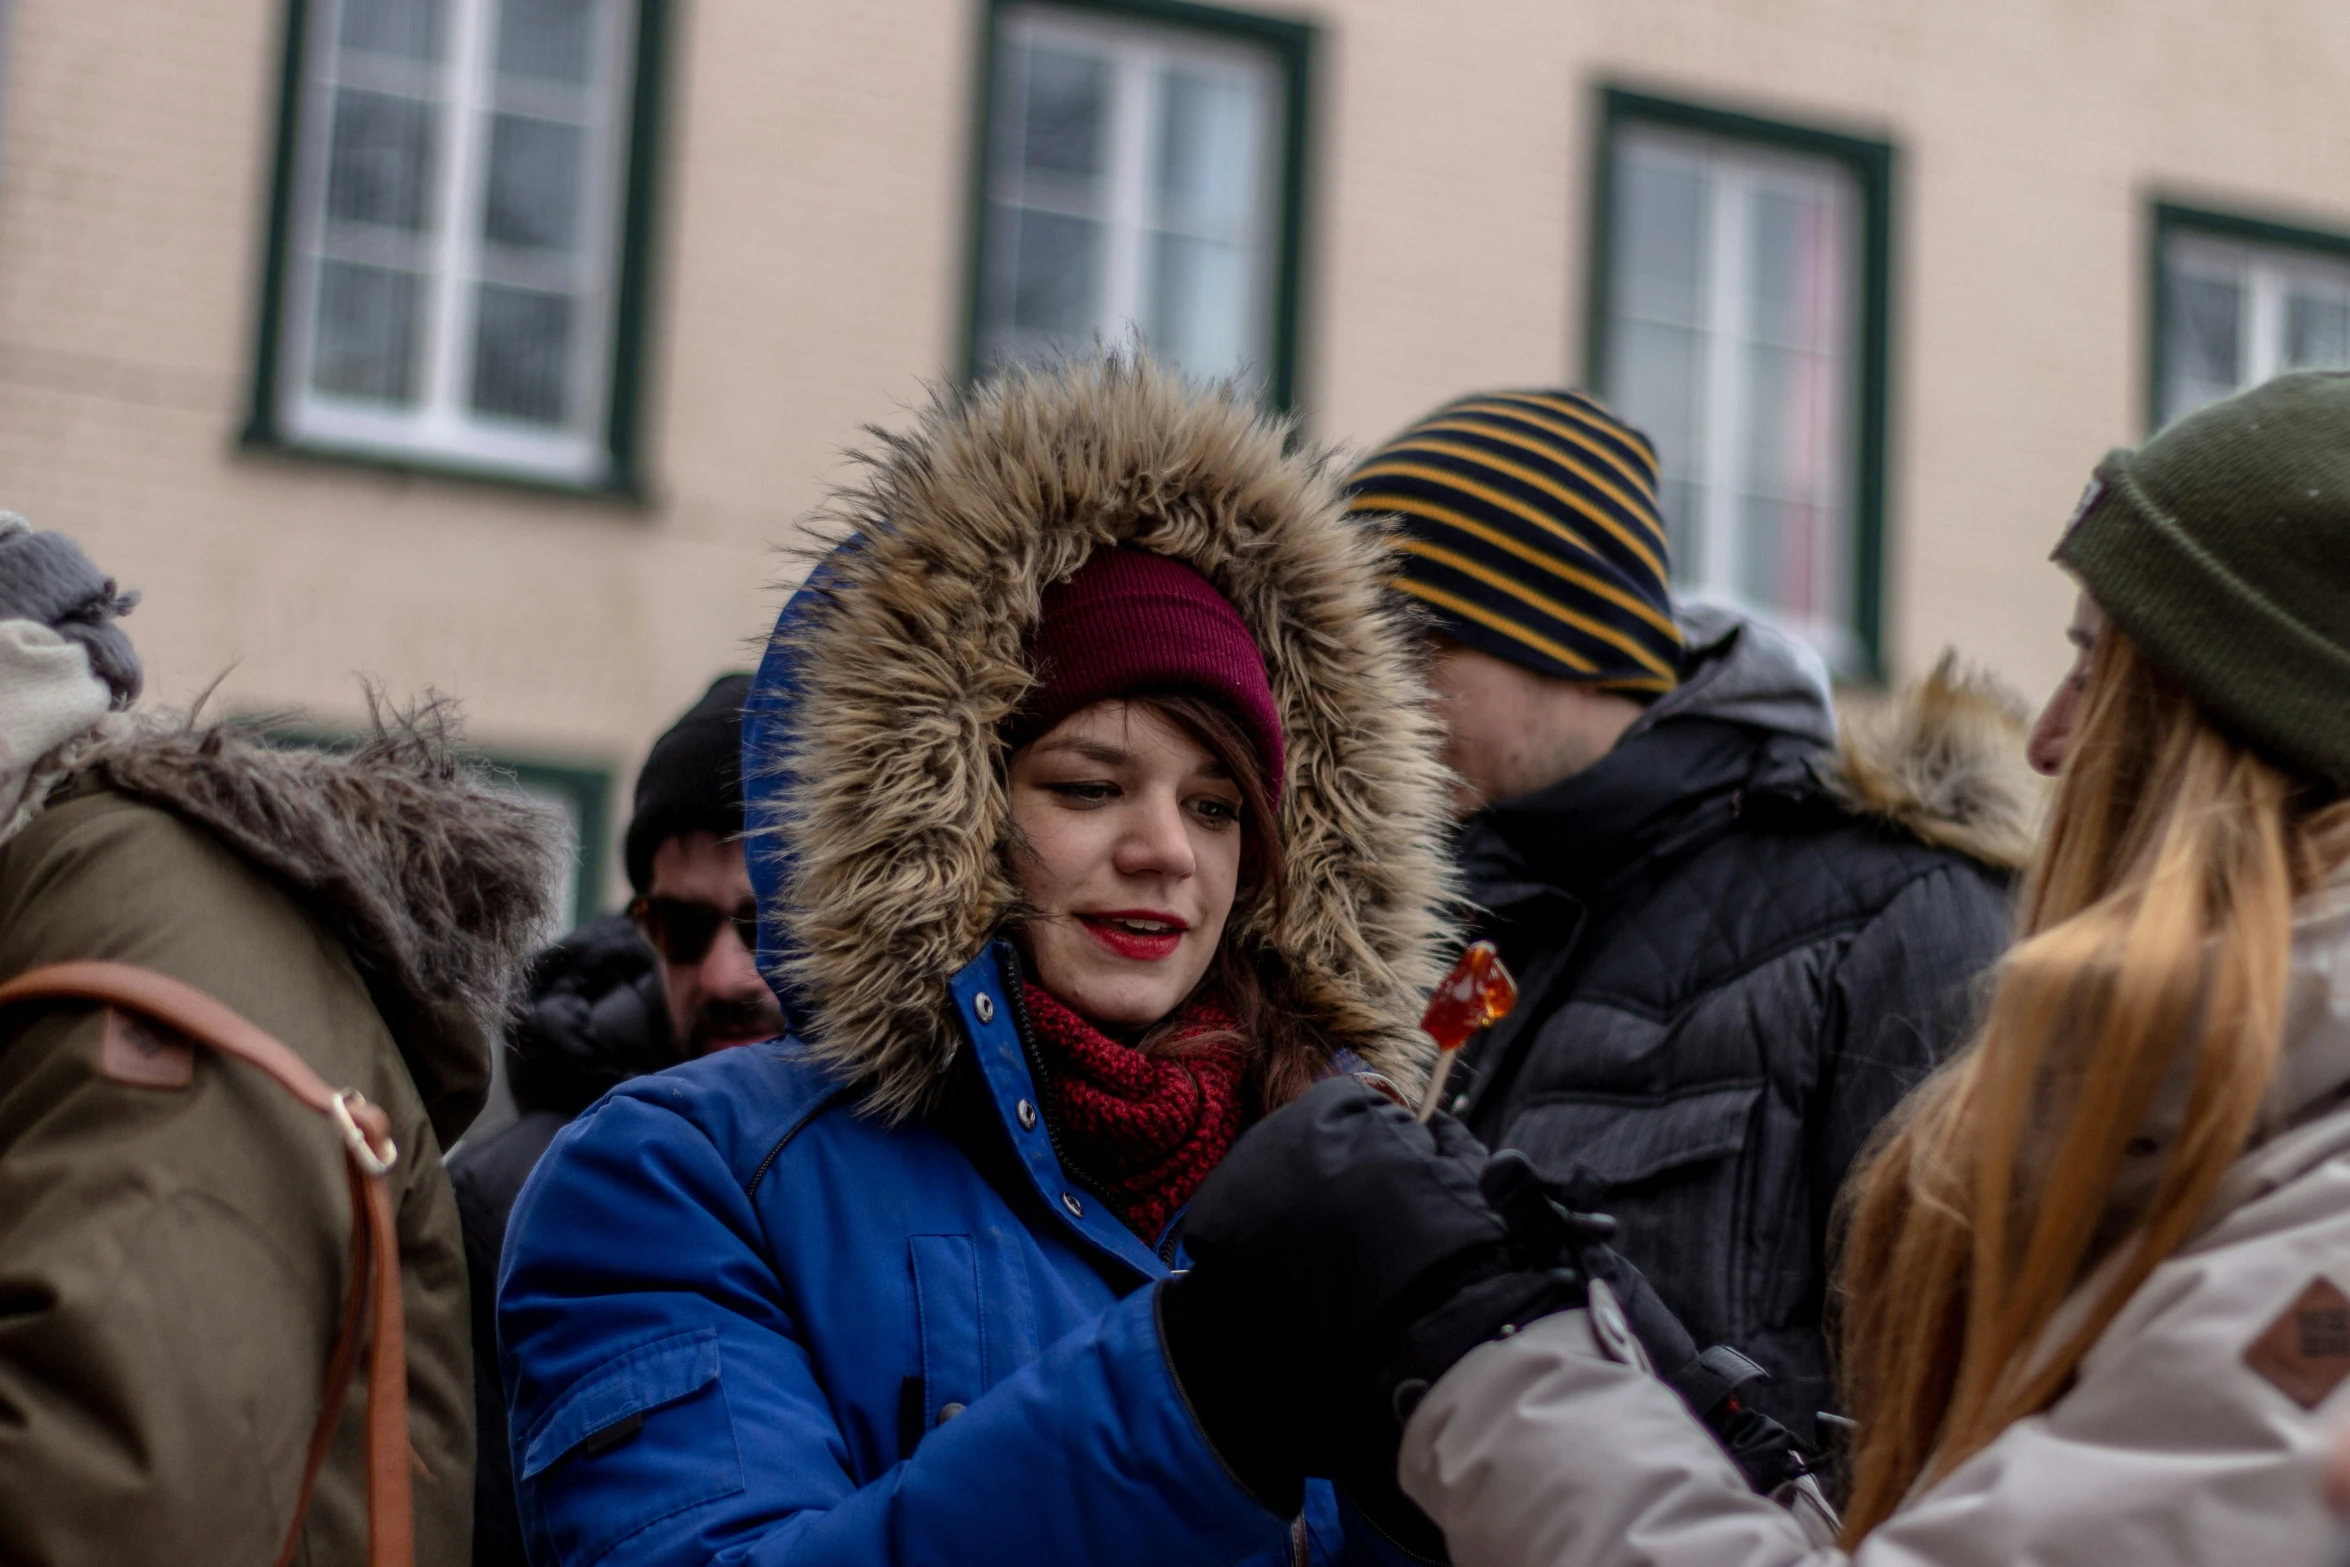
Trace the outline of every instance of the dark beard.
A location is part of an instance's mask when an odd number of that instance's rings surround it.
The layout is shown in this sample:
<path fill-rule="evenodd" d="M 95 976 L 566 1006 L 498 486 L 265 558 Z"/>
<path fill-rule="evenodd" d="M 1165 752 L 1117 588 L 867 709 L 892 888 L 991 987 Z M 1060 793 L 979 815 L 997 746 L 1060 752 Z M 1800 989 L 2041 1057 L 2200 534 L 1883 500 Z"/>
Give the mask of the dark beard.
<path fill-rule="evenodd" d="M 720 1042 L 777 1036 L 786 1031 L 783 1016 L 771 994 L 748 998 L 717 998 L 705 1000 L 695 1013 L 688 1028 L 683 1056 L 690 1060 L 705 1055 Z"/>

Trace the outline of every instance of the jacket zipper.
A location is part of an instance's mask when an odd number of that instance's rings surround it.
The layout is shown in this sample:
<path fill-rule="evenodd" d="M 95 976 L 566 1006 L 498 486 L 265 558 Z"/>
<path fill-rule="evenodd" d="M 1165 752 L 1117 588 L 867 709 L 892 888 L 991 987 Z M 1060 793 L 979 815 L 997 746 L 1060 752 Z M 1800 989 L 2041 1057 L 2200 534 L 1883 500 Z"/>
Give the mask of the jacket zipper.
<path fill-rule="evenodd" d="M 1024 981 L 1016 949 L 1005 943 L 1001 946 L 1001 967 L 1006 971 L 1006 999 L 1011 1009 L 1015 1030 L 1037 1091 L 1037 1111 L 1048 1135 L 1048 1142 L 1064 1175 L 1105 1207 L 1110 1206 L 1099 1187 L 1070 1157 L 1060 1137 L 1044 1085 L 1050 1079 L 1033 1040 L 1033 1028 L 1024 998 Z"/>

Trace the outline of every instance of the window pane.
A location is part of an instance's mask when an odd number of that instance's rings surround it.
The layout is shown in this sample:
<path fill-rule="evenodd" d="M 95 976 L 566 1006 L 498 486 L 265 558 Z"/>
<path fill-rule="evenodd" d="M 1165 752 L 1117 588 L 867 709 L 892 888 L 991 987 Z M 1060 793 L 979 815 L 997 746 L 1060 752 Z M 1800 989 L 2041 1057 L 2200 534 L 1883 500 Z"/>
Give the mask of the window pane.
<path fill-rule="evenodd" d="M 1831 348 L 1836 328 L 1832 302 L 1844 295 L 1837 275 L 1844 257 L 1841 237 L 1834 232 L 1833 214 L 1824 195 L 1804 195 L 1766 188 L 1758 190 L 1753 201 L 1749 279 L 1749 333 L 1760 340 L 1805 348 Z"/>
<path fill-rule="evenodd" d="M 422 61 L 439 60 L 444 33 L 442 24 L 443 0 L 344 0 L 337 40 L 340 48 L 395 55 Z"/>
<path fill-rule="evenodd" d="M 1092 175 L 1101 168 L 1103 151 L 1105 106 L 1109 90 L 1107 64 L 1098 58 L 1040 47 L 1026 51 L 1026 87 L 1020 146 L 1022 166 L 1031 173 Z"/>
<path fill-rule="evenodd" d="M 1016 258 L 1013 276 L 1011 326 L 1021 334 L 1083 333 L 1091 326 L 1098 225 L 1087 219 L 1023 210 L 1015 214 Z"/>
<path fill-rule="evenodd" d="M 497 70 L 503 74 L 543 78 L 585 85 L 590 81 L 593 61 L 592 44 L 597 0 L 502 0 L 499 12 Z"/>
<path fill-rule="evenodd" d="M 2165 343 L 2166 382 L 2163 408 L 2166 419 L 2177 417 L 2236 391 L 2241 374 L 2241 323 L 2243 287 L 2238 279 L 2172 270 L 2166 280 Z"/>
<path fill-rule="evenodd" d="M 372 92 L 344 89 L 336 92 L 329 155 L 327 214 L 334 221 L 373 224 L 416 232 L 428 227 L 428 192 L 436 126 L 434 106 L 416 100 Z"/>
<path fill-rule="evenodd" d="M 479 413 L 559 427 L 567 421 L 568 377 L 574 303 L 571 296 L 485 285 L 477 290 L 475 360 L 470 404 Z"/>
<path fill-rule="evenodd" d="M 1204 377 L 1230 375 L 1243 369 L 1250 357 L 1247 253 L 1239 246 L 1164 233 L 1158 239 L 1156 266 L 1157 307 L 1150 325 L 1151 344 L 1160 355 L 1189 372 Z"/>
<path fill-rule="evenodd" d="M 1166 76 L 1160 163 L 1161 221 L 1171 226 L 1235 237 L 1247 228 L 1259 198 L 1259 99 L 1244 79 L 1220 78 L 1178 70 Z"/>
<path fill-rule="evenodd" d="M 2287 308 L 2285 363 L 2292 368 L 2335 368 L 2350 366 L 2350 301 L 2340 296 L 2296 290 L 2289 296 Z"/>
<path fill-rule="evenodd" d="M 493 244 L 566 250 L 576 244 L 580 178 L 586 137 L 580 128 L 501 113 L 493 118 L 483 232 Z"/>
<path fill-rule="evenodd" d="M 1748 603 L 1773 611 L 1795 625 L 1816 624 L 1829 618 L 1835 607 L 1820 598 L 1822 560 L 1830 540 L 1824 508 L 1780 497 L 1749 494 L 1741 498 L 1741 562 L 1737 590 Z"/>
<path fill-rule="evenodd" d="M 1702 339 L 1695 331 L 1633 320 L 1618 320 L 1610 347 L 1611 401 L 1618 414 L 1648 435 L 1658 451 L 1665 482 L 1660 490 L 1675 576 L 1696 581 L 1705 569 L 1698 512 L 1699 496 L 1691 480 L 1697 451 Z"/>
<path fill-rule="evenodd" d="M 1826 357 L 1757 343 L 1748 349 L 1747 422 L 1744 439 L 1737 592 L 1748 602 L 1799 623 L 1822 618 L 1837 607 L 1822 599 L 1822 566 L 1829 549 L 1842 541 L 1832 535 L 1837 520 L 1829 505 L 1839 486 L 1831 465 L 1840 460 L 1843 445 L 1834 426 L 1842 396 L 1837 362 Z"/>
<path fill-rule="evenodd" d="M 1611 266 L 1613 308 L 1619 312 L 1682 325 L 1694 325 L 1700 320 L 1705 179 L 1693 160 L 1631 144 L 1620 154 L 1616 173 L 1620 206 L 1613 226 L 1616 244 Z"/>
<path fill-rule="evenodd" d="M 398 404 L 412 401 L 422 279 L 412 272 L 331 262 L 319 268 L 316 325 L 313 341 L 311 383 L 321 393 Z"/>

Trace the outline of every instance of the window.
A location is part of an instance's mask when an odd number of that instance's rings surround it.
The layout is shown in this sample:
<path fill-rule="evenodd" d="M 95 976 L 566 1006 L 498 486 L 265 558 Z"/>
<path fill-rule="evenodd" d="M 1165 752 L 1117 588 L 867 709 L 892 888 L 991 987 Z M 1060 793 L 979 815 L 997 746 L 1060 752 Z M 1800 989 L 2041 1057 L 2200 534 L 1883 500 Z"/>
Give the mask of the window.
<path fill-rule="evenodd" d="M 511 777 L 518 792 L 561 811 L 568 839 L 554 905 L 568 929 L 603 913 L 603 872 L 611 847 L 607 839 L 610 775 L 598 770 L 492 758 L 486 758 L 492 768 Z"/>
<path fill-rule="evenodd" d="M 1599 251 L 1594 264 L 1593 381 L 1609 404 L 1657 444 L 1676 589 L 1692 596 L 1735 604 L 1807 638 L 1841 675 L 1873 674 L 1877 656 L 1877 540 L 1882 494 L 1886 218 L 1891 152 L 1885 147 L 1610 92 L 1600 183 Z"/>
<path fill-rule="evenodd" d="M 1133 3 L 1082 7 L 1000 4 L 993 14 L 978 213 L 971 359 L 973 372 L 1139 333 L 1160 358 L 1204 378 L 1238 374 L 1259 379 L 1278 403 L 1291 395 L 1308 30 L 1304 26 L 1183 5 Z"/>
<path fill-rule="evenodd" d="M 642 208 L 656 0 L 294 0 L 277 209 L 251 440 L 591 487 L 629 483 L 634 345 L 625 327 L 640 313 L 641 245 L 631 243 Z"/>
<path fill-rule="evenodd" d="M 2350 367 L 2350 237 L 2282 227 L 2165 205 L 2157 208 L 2155 362 L 2153 424 L 2158 427 L 2198 408 L 2291 369 Z"/>

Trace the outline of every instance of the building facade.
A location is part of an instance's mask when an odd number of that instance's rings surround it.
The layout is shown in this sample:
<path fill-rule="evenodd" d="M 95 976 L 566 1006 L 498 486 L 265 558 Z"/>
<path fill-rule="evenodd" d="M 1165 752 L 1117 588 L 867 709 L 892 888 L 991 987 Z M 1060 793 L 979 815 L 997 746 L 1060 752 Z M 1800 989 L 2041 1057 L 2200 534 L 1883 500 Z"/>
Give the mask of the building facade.
<path fill-rule="evenodd" d="M 2287 367 L 2350 362 L 2350 9 L 2316 0 L 1980 0 L 1966 7 L 1920 0 L 1327 0 L 1237 8 L 1132 0 L 10 0 L 0 90 L 0 503 L 74 534 L 147 599 L 131 624 L 161 699 L 280 711 L 330 735 L 364 712 L 359 678 L 462 698 L 476 743 L 572 811 L 585 840 L 580 905 L 617 900 L 608 842 L 643 747 L 721 669 L 745 666 L 800 560 L 790 550 L 864 424 L 896 421 L 929 381 L 1132 330 L 1196 373 L 1248 375 L 1321 441 L 1365 445 L 1467 389 L 1576 383 L 1608 397 L 1656 438 L 1683 589 L 1749 604 L 1810 637 L 1850 681 L 1899 679 L 1952 645 L 2035 696 L 2061 669 L 2067 588 L 2045 557 L 2096 457 L 2182 410 Z"/>

